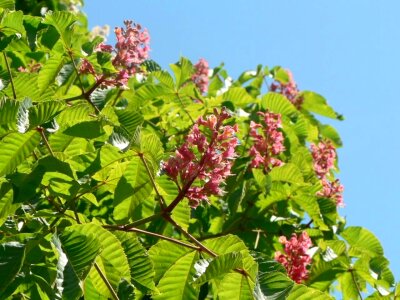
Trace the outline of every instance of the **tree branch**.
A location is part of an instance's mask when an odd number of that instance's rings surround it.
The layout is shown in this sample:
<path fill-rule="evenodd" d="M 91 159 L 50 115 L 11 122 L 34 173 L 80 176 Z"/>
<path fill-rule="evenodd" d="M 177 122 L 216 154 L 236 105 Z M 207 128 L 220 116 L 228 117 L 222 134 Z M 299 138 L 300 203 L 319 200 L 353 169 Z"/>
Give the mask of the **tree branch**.
<path fill-rule="evenodd" d="M 168 215 L 165 215 L 163 216 L 166 221 L 170 223 L 179 231 L 190 240 L 199 247 L 200 250 L 198 251 L 202 251 L 208 254 L 213 257 L 216 257 L 217 255 L 216 253 L 209 249 L 204 245 L 188 232 L 184 229 L 177 223 Z"/>
<path fill-rule="evenodd" d="M 166 240 L 179 245 L 193 249 L 198 251 L 202 251 L 200 247 L 189 244 L 176 239 L 159 234 L 136 228 L 133 227 L 127 228 L 124 226 L 117 226 L 103 225 L 103 229 L 104 228 L 112 230 L 118 230 L 128 232 L 134 232 L 143 234 L 155 237 L 161 239 Z"/>

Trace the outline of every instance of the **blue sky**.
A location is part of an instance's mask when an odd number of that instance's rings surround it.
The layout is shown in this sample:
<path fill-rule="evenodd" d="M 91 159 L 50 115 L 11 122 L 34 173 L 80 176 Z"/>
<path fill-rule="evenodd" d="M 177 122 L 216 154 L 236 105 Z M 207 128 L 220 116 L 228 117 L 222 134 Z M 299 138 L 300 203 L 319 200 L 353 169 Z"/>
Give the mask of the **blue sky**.
<path fill-rule="evenodd" d="M 325 96 L 331 105 L 346 118 L 343 122 L 335 121 L 329 122 L 338 129 L 344 142 L 344 148 L 339 150 L 340 179 L 345 185 L 344 199 L 347 206 L 340 213 L 347 217 L 348 225 L 364 226 L 376 234 L 381 241 L 397 281 L 400 277 L 400 244 L 397 240 L 396 228 L 400 229 L 400 218 L 398 213 L 400 206 L 399 191 L 400 149 L 400 101 L 399 97 L 400 77 L 400 1 L 345 0 L 325 1 L 298 0 L 286 1 L 254 0 L 241 1 L 215 0 L 191 1 L 166 0 L 126 1 L 86 0 L 84 10 L 89 15 L 89 26 L 109 24 L 111 28 L 122 25 L 123 19 L 132 19 L 147 28 L 151 36 L 151 57 L 165 67 L 174 62 L 182 55 L 194 61 L 203 56 L 214 67 L 223 61 L 231 77 L 237 77 L 242 71 L 253 69 L 259 64 L 271 66 L 278 65 L 291 69 L 300 89 L 315 91 Z"/>

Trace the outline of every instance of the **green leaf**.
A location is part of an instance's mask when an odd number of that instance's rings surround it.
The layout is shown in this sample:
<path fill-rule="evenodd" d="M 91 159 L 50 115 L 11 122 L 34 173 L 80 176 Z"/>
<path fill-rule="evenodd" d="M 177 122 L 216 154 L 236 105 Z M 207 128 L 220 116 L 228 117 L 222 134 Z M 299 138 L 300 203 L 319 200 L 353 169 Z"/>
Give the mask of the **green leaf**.
<path fill-rule="evenodd" d="M 6 13 L 6 14 L 2 21 L 0 25 L 0 30 L 3 34 L 8 35 L 18 34 L 24 36 L 27 34 L 23 25 L 23 12 L 21 11 L 15 11 L 13 12 Z"/>
<path fill-rule="evenodd" d="M 11 183 L 6 182 L 1 182 L 0 189 L 0 226 L 4 225 L 3 224 L 7 219 L 9 215 L 13 214 L 17 207 L 17 205 L 13 204 L 13 200 L 14 194 Z"/>
<path fill-rule="evenodd" d="M 73 226 L 68 228 L 64 231 L 60 237 L 61 244 L 64 251 L 73 270 L 76 275 L 80 280 L 84 280 L 88 274 L 97 256 L 100 252 L 100 242 L 95 234 L 86 234 L 76 230 L 77 228 Z"/>
<path fill-rule="evenodd" d="M 215 252 L 216 254 L 221 255 L 234 252 L 240 252 L 243 258 L 242 263 L 243 269 L 248 273 L 248 277 L 254 282 L 256 277 L 257 271 L 257 264 L 254 259 L 250 254 L 248 249 L 244 243 L 239 237 L 229 234 L 220 238 L 209 239 L 204 242 L 204 245 Z"/>
<path fill-rule="evenodd" d="M 177 245 L 167 241 L 160 241 L 150 249 L 149 254 L 155 267 L 156 274 L 155 279 L 158 283 L 157 287 L 160 293 L 153 298 L 157 299 L 198 299 L 198 291 L 191 283 L 195 274 L 194 264 L 198 260 L 199 256 L 197 251 Z"/>
<path fill-rule="evenodd" d="M 126 219 L 132 216 L 135 208 L 139 206 L 144 201 L 149 197 L 153 189 L 152 184 L 145 167 L 139 157 L 133 157 L 126 169 L 124 176 L 122 176 L 118 183 L 115 191 L 114 204 L 114 217 L 118 220 Z"/>
<path fill-rule="evenodd" d="M 138 127 L 142 124 L 144 120 L 143 115 L 137 112 L 129 110 L 119 110 L 115 109 L 115 112 L 118 117 L 118 120 L 120 124 L 120 126 L 123 130 L 124 134 L 131 140 L 133 138 Z"/>
<path fill-rule="evenodd" d="M 62 296 L 68 299 L 79 299 L 83 292 L 80 286 L 80 279 L 77 275 L 71 263 L 68 259 L 65 253 L 62 248 L 60 239 L 55 233 L 51 240 L 58 252 L 57 272 L 55 284 L 56 284 L 55 289 L 58 298 L 62 298 Z M 81 238 L 85 240 L 85 237 Z M 78 243 L 75 244 L 78 245 Z"/>
<path fill-rule="evenodd" d="M 27 157 L 31 155 L 32 151 L 37 147 L 41 138 L 39 133 L 36 131 L 30 131 L 24 134 L 18 133 L 11 133 L 7 135 L 4 139 L 0 141 L 0 176 L 12 173 L 16 167 L 24 161 Z"/>
<path fill-rule="evenodd" d="M 177 187 L 175 183 L 169 179 L 169 177 L 165 175 L 155 177 L 158 190 L 160 194 L 164 199 L 168 206 L 175 199 L 179 192 Z M 191 208 L 186 201 L 181 201 L 175 208 L 172 212 L 171 217 L 181 226 L 186 230 L 188 229 L 189 225 Z"/>
<path fill-rule="evenodd" d="M 339 278 L 339 280 L 340 288 L 343 294 L 343 299 L 347 300 L 347 299 L 351 300 L 355 300 L 359 299 L 358 284 L 358 276 L 354 273 L 348 272 L 344 272 Z M 353 281 L 356 280 L 356 283 Z M 354 274 L 354 279 L 353 277 Z"/>
<path fill-rule="evenodd" d="M 335 251 L 331 248 L 327 248 L 327 252 L 326 250 L 323 254 L 317 253 L 313 258 L 313 262 L 311 266 L 310 275 L 309 279 L 307 280 L 307 284 L 311 287 L 319 290 L 324 291 L 328 290 L 332 283 L 343 273 L 347 272 L 347 269 L 350 267 L 347 261 L 346 257 L 340 256 L 340 253 Z M 335 256 L 339 256 L 339 257 L 334 259 Z"/>
<path fill-rule="evenodd" d="M 346 228 L 341 234 L 344 239 L 350 244 L 349 255 L 354 256 L 359 256 L 364 253 L 370 256 L 370 257 L 383 256 L 383 249 L 379 241 L 370 231 L 366 229 L 361 227 L 352 226 Z"/>
<path fill-rule="evenodd" d="M 271 178 L 272 181 L 280 181 L 287 182 L 295 184 L 302 184 L 304 181 L 303 176 L 299 168 L 295 165 L 291 163 L 287 163 L 279 167 L 276 167 L 271 170 L 269 174 Z"/>
<path fill-rule="evenodd" d="M 90 139 L 96 138 L 104 134 L 105 132 L 102 125 L 102 122 L 98 121 L 99 120 L 95 120 L 93 121 L 84 121 L 71 126 L 64 130 L 63 133 L 70 136 L 85 138 Z"/>
<path fill-rule="evenodd" d="M 86 139 L 82 138 L 75 137 L 63 134 L 60 130 L 55 133 L 50 135 L 49 140 L 50 145 L 54 153 L 55 152 L 62 152 L 68 157 L 79 155 L 89 152 L 93 152 L 94 150 L 92 146 L 88 143 Z"/>
<path fill-rule="evenodd" d="M 302 100 L 303 98 L 302 108 L 311 112 L 313 112 L 323 116 L 335 119 L 339 119 L 343 118 L 332 109 L 327 103 L 326 99 L 322 96 L 316 93 L 309 91 L 303 91 L 301 94 Z"/>
<path fill-rule="evenodd" d="M 17 115 L 20 103 L 19 101 L 9 99 L 5 98 L 7 99 L 0 100 L 0 112 L 1 110 L 0 118 L 0 124 L 7 124 L 12 123 L 16 124 L 17 119 Z"/>
<path fill-rule="evenodd" d="M 29 124 L 31 128 L 33 128 L 39 125 L 41 125 L 50 121 L 65 107 L 65 103 L 60 101 L 43 101 L 45 102 L 41 102 L 36 105 L 29 108 Z"/>
<path fill-rule="evenodd" d="M 52 25 L 57 31 L 60 35 L 63 41 L 65 46 L 68 47 L 70 43 L 72 36 L 73 32 L 72 28 L 74 23 L 76 22 L 76 18 L 75 15 L 70 12 L 64 11 L 57 11 L 53 12 L 49 11 L 50 12 L 47 12 L 44 20 L 43 23 L 46 24 Z"/>
<path fill-rule="evenodd" d="M 137 288 L 144 292 L 148 290 L 156 290 L 153 278 L 154 278 L 154 270 L 152 262 L 149 257 L 146 250 L 139 241 L 135 234 L 131 233 L 117 232 L 112 232 L 120 241 L 128 260 L 132 282 L 135 286 Z"/>
<path fill-rule="evenodd" d="M 271 69 L 271 73 L 276 81 L 281 82 L 279 83 L 287 84 L 289 81 L 289 76 L 286 70 L 283 68 L 279 66 L 278 66 Z"/>
<path fill-rule="evenodd" d="M 139 139 L 134 139 L 132 147 L 135 151 L 142 154 L 149 165 L 153 171 L 154 175 L 159 168 L 161 160 L 163 157 L 163 147 L 161 142 L 157 135 L 153 134 L 154 133 L 148 134 L 142 132 L 139 137 Z"/>
<path fill-rule="evenodd" d="M 15 10 L 15 0 L 0 0 L 0 7 L 4 9 L 13 10 Z"/>
<path fill-rule="evenodd" d="M 230 87 L 228 91 L 223 94 L 222 97 L 225 101 L 226 100 L 233 102 L 235 106 L 245 106 L 254 102 L 255 100 L 253 97 L 248 94 L 244 88 L 240 87 Z"/>
<path fill-rule="evenodd" d="M 157 85 L 147 84 L 142 86 L 136 91 L 132 104 L 133 103 L 138 104 L 143 107 L 147 105 L 149 101 L 160 98 L 164 96 L 174 96 L 176 92 L 172 89 L 163 85 Z"/>
<path fill-rule="evenodd" d="M 334 298 L 327 294 L 318 290 L 307 287 L 308 286 L 298 284 L 294 286 L 289 295 L 287 299 L 288 300 L 307 300 L 311 299 L 316 300 L 333 300 Z"/>
<path fill-rule="evenodd" d="M 176 86 L 179 88 L 190 79 L 193 72 L 193 66 L 191 62 L 186 58 L 182 56 L 179 62 L 175 64 L 171 64 L 170 67 L 172 69 L 175 76 L 176 82 Z"/>
<path fill-rule="evenodd" d="M 254 299 L 254 295 L 253 293 L 255 284 L 254 283 L 249 276 L 245 276 L 241 274 L 236 272 L 232 272 L 224 276 L 224 278 L 219 282 L 218 287 L 218 299 L 223 300 L 245 300 Z"/>
<path fill-rule="evenodd" d="M 39 89 L 39 93 L 42 94 L 50 85 L 54 83 L 57 76 L 64 64 L 64 57 L 60 54 L 54 53 L 46 62 L 42 68 L 39 72 L 37 83 Z"/>
<path fill-rule="evenodd" d="M 264 299 L 271 300 L 282 300 L 286 298 L 295 283 L 284 274 L 280 272 L 274 272 L 267 272 L 269 273 L 264 272 L 260 273 L 258 279 L 258 285 L 255 290 L 259 289 L 258 294 L 262 293 Z"/>
<path fill-rule="evenodd" d="M 101 251 L 96 258 L 96 262 L 111 285 L 116 290 L 120 281 L 124 278 L 130 281 L 130 273 L 128 261 L 123 248 L 119 240 L 111 233 L 96 224 L 90 223 L 86 224 L 69 226 L 72 230 L 89 237 L 93 236 L 100 245 Z M 86 297 L 93 294 L 111 297 L 110 293 L 106 285 L 96 269 L 97 268 L 92 267 L 85 281 L 84 293 Z M 90 285 L 94 290 L 89 289 Z"/>
<path fill-rule="evenodd" d="M 242 267 L 242 260 L 243 258 L 240 252 L 232 252 L 218 256 L 211 261 L 206 270 L 195 282 L 196 284 L 201 285 L 213 279 L 218 278 L 222 278 L 225 274 L 230 273 L 235 269 Z"/>
<path fill-rule="evenodd" d="M 18 242 L 9 242 L 0 244 L 0 295 L 5 289 L 14 279 L 19 272 L 23 264 L 25 257 L 25 245 Z"/>
<path fill-rule="evenodd" d="M 342 146 L 343 144 L 339 134 L 338 133 L 335 128 L 330 125 L 322 125 L 322 123 L 319 127 L 320 134 L 324 137 L 332 141 L 336 149 Z"/>
<path fill-rule="evenodd" d="M 261 107 L 266 110 L 283 115 L 289 116 L 295 113 L 297 113 L 297 109 L 296 108 L 286 97 L 281 94 L 272 92 L 269 92 L 262 97 L 261 102 Z"/>
<path fill-rule="evenodd" d="M 151 75 L 155 77 L 160 83 L 164 84 L 169 87 L 172 88 L 174 88 L 174 80 L 170 74 L 168 72 L 164 71 L 156 71 L 151 73 Z"/>
<path fill-rule="evenodd" d="M 260 253 L 256 253 L 256 260 L 258 263 L 259 269 L 255 291 L 256 299 L 280 300 L 286 299 L 287 296 L 294 284 L 294 283 L 291 279 L 287 277 L 285 268 L 281 264 L 276 261 L 272 260 L 264 254 Z"/>
<path fill-rule="evenodd" d="M 299 194 L 292 198 L 294 202 L 295 202 L 303 209 L 307 212 L 317 227 L 321 230 L 325 230 L 325 231 L 329 230 L 329 228 L 324 222 L 323 217 L 322 219 L 320 208 L 316 197 L 312 195 L 303 194 Z"/>

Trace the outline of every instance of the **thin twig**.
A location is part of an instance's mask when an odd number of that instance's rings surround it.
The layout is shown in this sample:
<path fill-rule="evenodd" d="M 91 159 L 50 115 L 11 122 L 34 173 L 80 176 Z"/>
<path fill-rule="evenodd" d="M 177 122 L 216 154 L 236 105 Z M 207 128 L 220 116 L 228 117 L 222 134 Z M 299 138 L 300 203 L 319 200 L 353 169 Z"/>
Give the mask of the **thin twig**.
<path fill-rule="evenodd" d="M 185 236 L 198 246 L 200 249 L 200 251 L 202 251 L 208 254 L 213 257 L 215 257 L 218 255 L 210 249 L 209 249 L 204 245 L 188 232 L 184 229 L 175 221 L 168 215 L 163 215 L 164 219 L 170 223 L 179 231 Z"/>
<path fill-rule="evenodd" d="M 154 189 L 158 197 L 161 209 L 163 210 L 166 206 L 165 201 L 163 197 L 159 192 L 152 173 L 151 172 L 145 159 L 143 153 L 138 153 L 139 157 L 143 163 L 149 176 Z"/>
<path fill-rule="evenodd" d="M 164 219 L 170 223 L 179 231 L 190 240 L 199 247 L 199 251 L 201 251 L 206 253 L 213 257 L 217 257 L 219 255 L 210 249 L 208 248 L 199 241 L 192 235 L 187 231 L 184 229 L 175 221 L 168 215 L 163 215 Z M 248 276 L 248 273 L 243 269 L 239 268 L 235 268 L 234 271 L 239 273 L 245 276 Z"/>
<path fill-rule="evenodd" d="M 68 48 L 67 52 L 71 60 L 74 67 L 74 69 L 78 78 L 78 79 L 82 93 L 83 98 L 95 109 L 96 113 L 99 113 L 100 111 L 94 104 L 90 99 L 90 94 L 87 94 L 85 91 L 84 87 L 79 71 L 72 55 L 72 51 L 69 49 Z M 95 85 L 96 86 L 97 82 Z"/>
<path fill-rule="evenodd" d="M 161 239 L 169 241 L 173 243 L 199 251 L 201 251 L 201 248 L 197 246 L 187 243 L 181 241 L 176 239 L 159 234 L 151 232 L 137 228 L 131 227 L 132 228 L 127 228 L 124 226 L 117 226 L 103 225 L 104 228 L 112 230 L 118 230 L 128 232 L 134 232 L 143 234 L 155 237 Z"/>
<path fill-rule="evenodd" d="M 119 300 L 119 298 L 117 294 L 116 293 L 108 280 L 98 265 L 96 261 L 94 264 L 94 265 L 97 271 L 109 290 L 115 300 Z"/>
<path fill-rule="evenodd" d="M 129 229 L 135 227 L 148 223 L 162 216 L 160 215 L 162 214 L 158 213 L 142 219 L 136 221 L 129 224 L 127 224 L 123 226 L 125 229 Z M 110 226 L 112 226 L 111 224 Z"/>
<path fill-rule="evenodd" d="M 10 77 L 10 83 L 12 88 L 13 98 L 15 101 L 17 98 L 16 92 L 15 88 L 13 78 L 8 61 L 7 56 L 5 52 L 3 52 L 3 54 L 5 61 L 7 70 Z"/>
<path fill-rule="evenodd" d="M 45 144 L 51 155 L 52 156 L 54 157 L 54 153 L 50 145 L 44 132 L 44 129 L 41 127 L 39 126 L 36 128 L 37 130 L 40 134 Z"/>

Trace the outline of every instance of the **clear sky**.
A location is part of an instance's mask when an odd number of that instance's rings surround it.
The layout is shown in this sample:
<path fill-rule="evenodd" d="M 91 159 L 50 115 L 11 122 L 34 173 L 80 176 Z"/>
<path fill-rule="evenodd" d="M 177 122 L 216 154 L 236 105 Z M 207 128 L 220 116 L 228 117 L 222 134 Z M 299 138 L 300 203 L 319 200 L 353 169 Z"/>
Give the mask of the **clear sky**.
<path fill-rule="evenodd" d="M 347 218 L 348 224 L 364 226 L 376 234 L 381 241 L 397 280 L 400 280 L 400 244 L 396 230 L 400 228 L 400 175 L 400 115 L 400 1 L 347 0 L 323 1 L 218 0 L 191 1 L 187 0 L 143 0 L 139 1 L 117 0 L 86 0 L 84 11 L 88 14 L 90 27 L 107 24 L 112 28 L 122 25 L 123 19 L 132 19 L 147 28 L 151 36 L 152 58 L 166 68 L 169 64 L 177 61 L 181 55 L 195 61 L 204 56 L 213 67 L 223 61 L 231 76 L 235 78 L 243 71 L 253 69 L 259 64 L 271 66 L 278 65 L 291 69 L 300 89 L 314 91 L 324 95 L 332 106 L 345 117 L 345 121 L 328 121 L 340 131 L 345 147 L 339 150 L 340 179 L 345 186 L 344 200 L 347 206 L 339 212 Z"/>

